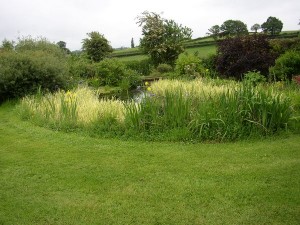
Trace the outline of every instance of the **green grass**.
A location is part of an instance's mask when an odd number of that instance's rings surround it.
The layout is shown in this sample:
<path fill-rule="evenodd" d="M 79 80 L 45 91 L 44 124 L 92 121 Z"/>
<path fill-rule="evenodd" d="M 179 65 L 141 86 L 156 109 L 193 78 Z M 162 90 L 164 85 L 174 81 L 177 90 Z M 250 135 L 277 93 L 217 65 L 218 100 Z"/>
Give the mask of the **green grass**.
<path fill-rule="evenodd" d="M 112 53 L 112 57 L 117 56 L 119 60 L 124 61 L 143 60 L 149 58 L 147 57 L 149 56 L 140 54 L 141 50 L 137 47 L 135 48 L 130 48 L 118 50 L 116 50 Z M 198 53 L 199 51 L 199 56 L 204 58 L 204 57 L 208 56 L 208 55 L 216 52 L 216 46 L 214 45 L 209 45 L 207 46 L 206 46 L 186 48 L 185 52 L 193 53 L 197 51 Z M 203 38 L 198 38 L 188 41 L 185 42 L 186 45 L 203 43 L 206 42 L 214 41 L 215 40 L 211 37 L 207 37 Z M 133 54 L 129 56 L 127 55 L 122 56 L 124 54 Z"/>
<path fill-rule="evenodd" d="M 216 52 L 216 45 L 212 45 L 208 46 L 198 47 L 192 48 L 188 48 L 184 51 L 191 54 L 198 52 L 196 53 L 198 54 L 200 58 L 204 58 L 212 54 L 215 54 Z"/>
<path fill-rule="evenodd" d="M 192 54 L 196 52 L 200 56 L 198 57 L 204 58 L 211 54 L 217 53 L 216 52 L 216 46 L 214 45 L 208 45 L 210 46 L 196 47 L 192 48 L 188 48 L 184 51 L 188 53 L 192 53 Z M 148 58 L 148 56 L 146 55 L 132 55 L 134 56 L 130 56 L 118 57 L 119 60 L 124 62 L 127 61 L 140 61 Z"/>
<path fill-rule="evenodd" d="M 129 48 L 114 50 L 112 54 L 114 55 L 115 54 L 131 53 L 135 52 L 139 52 L 141 51 L 140 48 L 136 47 L 134 48 Z"/>
<path fill-rule="evenodd" d="M 74 133 L 69 134 L 37 127 L 28 122 L 20 121 L 11 104 L 0 106 L 0 224 L 169 224 L 300 224 L 300 149 L 299 136 L 280 137 L 253 142 L 243 142 L 220 144 L 194 144 L 124 141 L 113 139 L 98 139 Z"/>
<path fill-rule="evenodd" d="M 141 61 L 145 59 L 148 59 L 148 56 L 146 55 L 132 55 L 134 56 L 130 56 L 118 57 L 119 60 L 124 62 L 131 61 Z"/>

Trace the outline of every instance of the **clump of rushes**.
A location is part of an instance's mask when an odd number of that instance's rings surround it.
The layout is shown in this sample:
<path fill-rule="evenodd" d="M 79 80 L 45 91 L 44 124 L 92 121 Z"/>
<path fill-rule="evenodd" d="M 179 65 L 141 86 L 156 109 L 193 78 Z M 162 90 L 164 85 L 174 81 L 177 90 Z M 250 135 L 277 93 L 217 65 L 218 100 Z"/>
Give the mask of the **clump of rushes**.
<path fill-rule="evenodd" d="M 82 87 L 71 91 L 59 91 L 53 94 L 47 94 L 43 96 L 38 92 L 35 96 L 28 96 L 22 99 L 19 109 L 21 116 L 25 119 L 29 119 L 34 121 L 41 125 L 49 126 L 58 129 L 67 129 L 79 127 L 91 127 L 99 120 L 110 117 L 121 123 L 124 119 L 124 106 L 122 102 L 117 100 L 109 100 L 103 99 L 99 101 L 98 96 L 96 92 L 86 87 Z"/>
<path fill-rule="evenodd" d="M 295 116 L 295 108 L 288 96 L 299 96 L 294 94 L 283 95 L 281 91 L 275 86 L 265 84 L 254 87 L 243 83 L 231 82 L 224 82 L 213 80 L 198 79 L 194 81 L 162 80 L 145 85 L 148 89 L 140 102 L 99 99 L 97 93 L 86 87 L 82 87 L 68 92 L 60 91 L 54 94 L 42 95 L 38 93 L 34 96 L 26 97 L 21 101 L 20 110 L 22 116 L 37 122 L 42 125 L 60 129 L 82 128 L 93 133 L 98 132 L 109 136 L 124 135 L 135 138 L 140 137 L 155 140 L 194 141 L 209 140 L 217 141 L 245 139 L 245 138 L 271 135 L 289 128 L 291 122 Z"/>
<path fill-rule="evenodd" d="M 281 130 L 286 130 L 292 114 L 290 99 L 269 88 L 261 87 L 253 87 L 244 84 L 228 82 L 223 85 L 201 79 L 193 81 L 164 80 L 152 83 L 151 88 L 152 95 L 146 97 L 138 106 L 133 103 L 126 108 L 126 126 L 135 129 L 136 133 L 145 136 L 160 138 L 171 140 L 214 140 L 218 141 L 244 139 L 253 136 L 271 135 Z"/>

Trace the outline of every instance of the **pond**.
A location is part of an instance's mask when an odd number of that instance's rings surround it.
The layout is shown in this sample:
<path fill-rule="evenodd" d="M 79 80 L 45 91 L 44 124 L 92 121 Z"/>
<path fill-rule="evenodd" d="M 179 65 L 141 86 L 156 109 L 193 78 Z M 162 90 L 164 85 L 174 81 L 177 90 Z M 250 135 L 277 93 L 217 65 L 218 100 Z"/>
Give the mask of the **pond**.
<path fill-rule="evenodd" d="M 146 91 L 144 87 L 139 86 L 136 88 L 131 90 L 125 91 L 115 91 L 107 93 L 100 93 L 99 95 L 99 99 L 117 99 L 125 101 L 132 100 L 139 103 L 140 102 L 147 96 L 149 95 Z"/>

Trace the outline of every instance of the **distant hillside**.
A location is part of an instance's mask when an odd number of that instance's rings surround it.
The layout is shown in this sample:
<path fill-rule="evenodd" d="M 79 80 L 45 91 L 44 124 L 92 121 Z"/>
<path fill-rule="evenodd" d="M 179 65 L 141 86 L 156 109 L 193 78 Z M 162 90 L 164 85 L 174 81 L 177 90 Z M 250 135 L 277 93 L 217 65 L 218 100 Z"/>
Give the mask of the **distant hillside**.
<path fill-rule="evenodd" d="M 211 36 L 207 36 L 205 37 L 201 37 L 190 40 L 184 42 L 184 45 L 187 50 L 187 52 L 192 52 L 193 50 L 192 49 L 196 49 L 200 51 L 202 46 L 206 48 L 204 49 L 214 49 L 215 44 L 216 46 L 216 41 Z M 145 55 L 144 54 L 139 47 L 134 47 L 136 48 L 129 48 L 117 49 L 112 52 L 111 57 L 130 57 L 134 56 Z M 299 35 L 299 31 L 282 31 L 279 35 L 275 35 L 275 36 L 270 38 L 291 38 L 298 37 Z M 189 51 L 190 48 L 191 50 Z"/>

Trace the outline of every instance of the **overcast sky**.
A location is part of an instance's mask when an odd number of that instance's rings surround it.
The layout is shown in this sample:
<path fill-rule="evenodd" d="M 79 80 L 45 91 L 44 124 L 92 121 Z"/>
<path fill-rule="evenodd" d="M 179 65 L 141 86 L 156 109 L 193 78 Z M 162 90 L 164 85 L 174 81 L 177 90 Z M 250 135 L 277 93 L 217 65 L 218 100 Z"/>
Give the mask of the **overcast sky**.
<path fill-rule="evenodd" d="M 300 0 L 185 0 L 177 1 L 173 0 L 0 0 L 0 38 L 1 42 L 5 38 L 9 40 L 15 40 L 19 37 L 31 35 L 33 37 L 46 37 L 50 42 L 66 41 L 68 49 L 75 50 L 80 49 L 82 45 L 81 40 L 86 37 L 86 33 L 93 31 L 97 31 L 103 34 L 110 42 L 113 48 L 117 48 L 123 46 L 128 48 L 132 37 L 137 45 L 141 36 L 141 29 L 136 23 L 136 17 L 140 15 L 143 11 L 147 11 L 159 13 L 163 12 L 163 17 L 167 19 L 173 19 L 178 23 L 191 28 L 193 31 L 193 38 L 204 36 L 210 27 L 217 24 L 221 25 L 224 21 L 229 19 L 240 20 L 247 24 L 249 30 L 252 25 L 256 23 L 262 24 L 270 15 L 279 18 L 283 23 L 283 30 L 299 30 L 300 8 Z"/>

